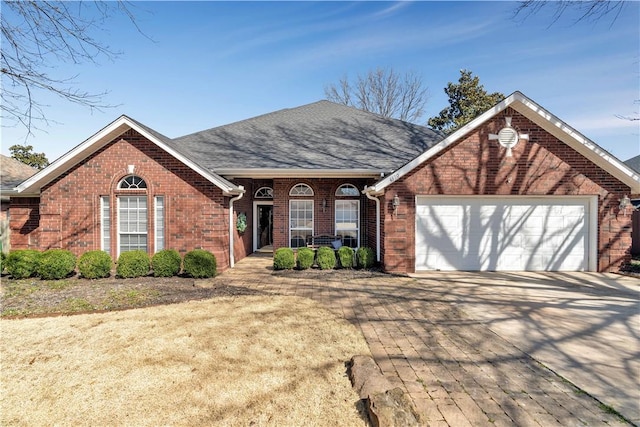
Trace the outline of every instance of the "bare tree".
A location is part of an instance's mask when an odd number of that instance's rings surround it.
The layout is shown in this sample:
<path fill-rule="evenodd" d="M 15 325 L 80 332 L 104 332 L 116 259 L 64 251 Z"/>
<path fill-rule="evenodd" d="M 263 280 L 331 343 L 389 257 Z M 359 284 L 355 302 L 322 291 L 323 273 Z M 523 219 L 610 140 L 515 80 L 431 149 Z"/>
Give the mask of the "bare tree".
<path fill-rule="evenodd" d="M 92 93 L 75 88 L 75 76 L 60 77 L 51 75 L 60 62 L 77 64 L 94 63 L 103 58 L 114 60 L 119 54 L 97 38 L 99 31 L 105 28 L 107 19 L 116 14 L 124 14 L 137 27 L 128 2 L 121 0 L 114 2 L 61 2 L 28 0 L 20 1 L 3 1 L 1 19 L 1 40 L 2 44 L 0 66 L 2 80 L 1 111 L 4 126 L 24 126 L 28 137 L 38 122 L 48 123 L 45 112 L 46 105 L 39 101 L 45 92 L 52 93 L 68 101 L 94 109 L 109 107 L 102 101 L 106 92 Z"/>
<path fill-rule="evenodd" d="M 337 84 L 331 84 L 325 87 L 325 94 L 328 100 L 382 115 L 382 116 L 416 123 L 424 114 L 424 108 L 429 96 L 428 90 L 423 84 L 421 76 L 414 72 L 410 71 L 401 76 L 391 68 L 376 68 L 363 76 L 359 74 L 355 81 L 350 82 L 347 76 L 343 77 Z"/>
<path fill-rule="evenodd" d="M 571 11 L 576 12 L 575 23 L 587 20 L 596 21 L 607 17 L 611 18 L 611 24 L 612 26 L 628 2 L 624 1 L 598 0 L 584 0 L 580 1 L 572 0 L 556 0 L 552 1 L 540 0 L 526 0 L 520 2 L 514 13 L 515 17 L 521 16 L 525 19 L 532 15 L 536 14 L 545 9 L 554 8 L 551 25 L 556 23 L 562 16 Z"/>

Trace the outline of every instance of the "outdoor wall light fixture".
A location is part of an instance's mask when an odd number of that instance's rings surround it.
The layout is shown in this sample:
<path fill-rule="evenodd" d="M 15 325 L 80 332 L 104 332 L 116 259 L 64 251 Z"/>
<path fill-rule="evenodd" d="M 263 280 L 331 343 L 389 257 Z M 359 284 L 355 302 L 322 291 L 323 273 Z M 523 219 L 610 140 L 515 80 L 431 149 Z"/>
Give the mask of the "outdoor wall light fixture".
<path fill-rule="evenodd" d="M 392 201 L 392 205 L 394 214 L 397 216 L 397 212 L 398 208 L 400 205 L 400 200 L 398 195 L 397 194 L 393 197 Z"/>
<path fill-rule="evenodd" d="M 324 213 L 326 210 L 327 205 L 327 201 L 328 200 L 324 199 L 322 201 L 322 209 Z"/>
<path fill-rule="evenodd" d="M 626 195 L 625 195 L 620 199 L 619 206 L 619 211 L 622 211 L 624 216 L 626 216 L 627 209 L 631 204 L 630 198 Z"/>

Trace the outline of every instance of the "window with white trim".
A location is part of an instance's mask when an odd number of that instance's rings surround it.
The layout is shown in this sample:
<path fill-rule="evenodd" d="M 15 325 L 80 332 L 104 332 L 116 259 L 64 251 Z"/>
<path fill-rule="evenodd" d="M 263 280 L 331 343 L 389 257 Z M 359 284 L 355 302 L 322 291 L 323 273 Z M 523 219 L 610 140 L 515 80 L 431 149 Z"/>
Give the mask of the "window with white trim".
<path fill-rule="evenodd" d="M 361 196 L 359 191 L 354 185 L 350 184 L 344 184 L 337 188 L 335 195 L 338 197 L 357 197 Z"/>
<path fill-rule="evenodd" d="M 111 255 L 111 232 L 110 209 L 110 196 L 101 196 L 100 199 L 100 219 L 101 245 L 101 249 Z"/>
<path fill-rule="evenodd" d="M 165 246 L 165 221 L 164 214 L 165 210 L 164 203 L 164 196 L 156 196 L 154 199 L 154 233 L 155 239 L 154 243 L 155 251 L 156 252 L 163 250 Z"/>
<path fill-rule="evenodd" d="M 315 194 L 314 193 L 311 187 L 306 184 L 300 183 L 291 188 L 291 189 L 289 193 L 290 196 L 312 196 Z"/>
<path fill-rule="evenodd" d="M 273 199 L 273 189 L 269 187 L 260 187 L 255 193 L 254 198 L 259 199 Z"/>
<path fill-rule="evenodd" d="M 355 248 L 359 247 L 359 199 L 336 199 L 335 204 L 335 234 L 342 237 L 343 245 Z"/>
<path fill-rule="evenodd" d="M 118 185 L 118 189 L 146 189 L 147 185 L 143 178 L 135 175 L 129 175 L 124 178 L 120 181 Z"/>
<path fill-rule="evenodd" d="M 147 227 L 147 195 L 140 196 L 121 196 L 117 197 L 118 205 L 118 253 L 134 250 L 140 250 L 147 251 L 147 236 L 148 232 Z"/>
<path fill-rule="evenodd" d="M 313 200 L 290 200 L 290 247 L 295 248 L 307 246 L 306 245 L 307 238 L 313 235 L 313 226 L 314 222 L 313 218 L 314 214 L 313 204 L 314 206 Z"/>

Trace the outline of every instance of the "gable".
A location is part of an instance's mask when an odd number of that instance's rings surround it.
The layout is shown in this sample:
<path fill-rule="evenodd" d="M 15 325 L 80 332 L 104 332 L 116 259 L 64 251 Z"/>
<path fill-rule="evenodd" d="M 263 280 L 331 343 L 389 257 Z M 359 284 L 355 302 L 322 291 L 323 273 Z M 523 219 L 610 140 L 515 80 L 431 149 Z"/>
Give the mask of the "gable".
<path fill-rule="evenodd" d="M 408 174 L 418 167 L 430 161 L 441 153 L 460 143 L 467 135 L 481 127 L 501 113 L 510 108 L 525 117 L 570 148 L 629 187 L 632 193 L 640 191 L 640 174 L 627 166 L 622 162 L 552 114 L 519 92 L 515 92 L 497 105 L 424 152 L 385 178 L 366 190 L 370 193 L 382 193 L 389 185 Z M 522 141 L 518 144 L 526 144 L 528 141 Z"/>
<path fill-rule="evenodd" d="M 237 194 L 244 193 L 243 189 L 201 166 L 187 155 L 170 145 L 170 139 L 130 118 L 123 115 L 89 138 L 53 162 L 48 166 L 16 187 L 16 191 L 25 195 L 38 195 L 43 187 L 65 173 L 73 167 L 79 164 L 87 158 L 129 130 L 134 130 L 151 142 L 221 189 L 226 194 Z"/>

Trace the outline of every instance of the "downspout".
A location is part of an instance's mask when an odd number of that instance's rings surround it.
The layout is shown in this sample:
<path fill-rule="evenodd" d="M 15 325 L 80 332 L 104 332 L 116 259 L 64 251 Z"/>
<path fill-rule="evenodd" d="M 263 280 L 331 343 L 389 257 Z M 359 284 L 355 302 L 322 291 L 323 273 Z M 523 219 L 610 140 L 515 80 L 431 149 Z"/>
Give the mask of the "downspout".
<path fill-rule="evenodd" d="M 234 216 L 234 211 L 233 206 L 234 202 L 239 200 L 243 197 L 244 193 L 240 193 L 238 196 L 230 198 L 229 205 L 229 234 L 230 240 L 229 244 L 230 262 L 230 268 L 233 268 L 235 264 L 234 247 L 234 220 L 233 222 Z"/>
<path fill-rule="evenodd" d="M 377 262 L 380 263 L 381 259 L 380 230 L 380 201 L 378 197 L 373 196 L 367 191 L 367 187 L 365 186 L 364 193 L 368 199 L 376 201 L 376 254 Z"/>

